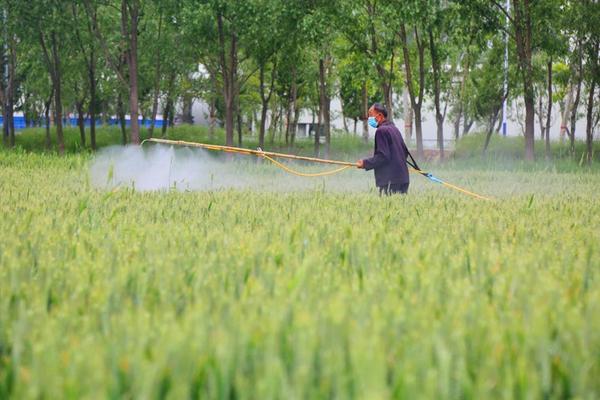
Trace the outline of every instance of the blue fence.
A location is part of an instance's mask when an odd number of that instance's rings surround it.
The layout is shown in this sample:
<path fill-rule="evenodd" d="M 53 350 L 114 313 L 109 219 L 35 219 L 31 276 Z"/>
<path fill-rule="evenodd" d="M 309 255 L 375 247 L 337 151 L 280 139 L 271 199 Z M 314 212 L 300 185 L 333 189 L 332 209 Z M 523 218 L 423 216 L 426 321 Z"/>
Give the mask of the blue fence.
<path fill-rule="evenodd" d="M 35 127 L 38 125 L 35 125 L 30 122 L 29 126 L 26 126 L 26 122 L 24 116 L 14 116 L 14 122 L 16 130 L 20 130 L 29 127 Z M 77 127 L 77 118 L 63 118 L 63 126 L 70 126 Z M 148 128 L 151 124 L 151 121 L 146 119 L 140 119 L 139 121 L 141 126 Z M 107 121 L 107 126 L 119 125 L 119 120 L 115 118 L 112 118 Z M 162 127 L 164 121 L 160 120 L 155 120 L 155 127 Z M 90 118 L 85 118 L 85 127 L 90 126 L 91 120 Z M 96 124 L 98 127 L 103 125 L 101 120 L 97 119 Z M 126 118 L 126 126 L 130 127 L 130 120 Z M 3 126 L 3 118 L 4 117 L 0 116 L 0 126 Z M 42 120 L 42 126 L 45 126 L 45 120 Z"/>

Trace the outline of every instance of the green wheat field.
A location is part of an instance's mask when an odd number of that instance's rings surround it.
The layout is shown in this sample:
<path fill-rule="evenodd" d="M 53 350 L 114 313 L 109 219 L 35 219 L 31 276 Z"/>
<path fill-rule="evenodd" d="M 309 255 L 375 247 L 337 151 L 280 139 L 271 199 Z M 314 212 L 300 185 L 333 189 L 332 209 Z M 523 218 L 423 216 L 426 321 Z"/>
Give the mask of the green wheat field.
<path fill-rule="evenodd" d="M 599 172 L 560 172 L 551 168 L 514 171 L 439 166 L 439 177 L 495 198 L 490 202 L 473 199 L 414 176 L 408 196 L 379 197 L 373 188 L 372 175 L 359 170 L 305 183 L 270 166 L 234 160 L 240 172 L 274 184 L 258 191 L 252 187 L 187 190 L 139 191 L 133 186 L 98 187 L 90 175 L 91 155 L 65 156 L 0 152 L 0 398 L 39 399 L 169 398 L 232 399 L 480 399 L 491 398 L 558 399 L 595 399 L 600 397 L 600 176 Z"/>

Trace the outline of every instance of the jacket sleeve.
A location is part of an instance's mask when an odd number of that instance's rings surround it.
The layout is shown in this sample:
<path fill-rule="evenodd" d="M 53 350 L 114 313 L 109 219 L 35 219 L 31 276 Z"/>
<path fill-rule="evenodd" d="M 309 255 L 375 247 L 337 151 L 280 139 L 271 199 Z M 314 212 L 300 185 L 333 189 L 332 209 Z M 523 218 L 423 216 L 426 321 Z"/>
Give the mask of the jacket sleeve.
<path fill-rule="evenodd" d="M 390 150 L 388 142 L 385 137 L 385 131 L 382 130 L 378 130 L 375 135 L 375 152 L 373 157 L 363 160 L 365 170 L 369 170 L 380 167 L 386 164 L 390 159 Z"/>

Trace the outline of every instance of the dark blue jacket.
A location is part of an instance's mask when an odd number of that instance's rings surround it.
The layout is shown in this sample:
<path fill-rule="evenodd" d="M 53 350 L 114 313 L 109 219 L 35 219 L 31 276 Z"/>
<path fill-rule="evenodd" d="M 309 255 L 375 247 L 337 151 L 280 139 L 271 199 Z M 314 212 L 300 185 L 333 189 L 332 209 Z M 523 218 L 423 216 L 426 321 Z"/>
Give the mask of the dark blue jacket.
<path fill-rule="evenodd" d="M 402 184 L 409 183 L 409 174 L 406 161 L 407 155 L 406 146 L 400 132 L 392 122 L 385 121 L 379 125 L 376 131 L 375 138 L 375 145 L 373 157 L 363 160 L 365 170 L 374 169 L 375 178 L 377 187 L 384 187 L 390 184 Z"/>

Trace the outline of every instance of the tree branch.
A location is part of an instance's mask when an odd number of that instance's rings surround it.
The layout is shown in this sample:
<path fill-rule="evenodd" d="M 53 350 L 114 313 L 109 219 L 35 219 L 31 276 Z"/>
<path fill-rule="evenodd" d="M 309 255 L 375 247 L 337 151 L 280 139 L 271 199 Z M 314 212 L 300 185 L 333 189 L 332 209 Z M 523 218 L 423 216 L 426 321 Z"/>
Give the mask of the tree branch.
<path fill-rule="evenodd" d="M 514 25 L 515 23 L 514 19 L 513 19 L 505 8 L 496 0 L 491 0 L 492 3 L 508 18 L 510 22 Z"/>
<path fill-rule="evenodd" d="M 106 59 L 108 63 L 115 72 L 118 78 L 124 85 L 128 85 L 128 83 L 121 71 L 117 66 L 116 60 L 113 55 L 109 52 L 108 46 L 104 37 L 100 31 L 97 22 L 97 18 L 95 13 L 92 13 L 92 8 L 89 0 L 84 0 L 85 5 L 88 16 L 92 21 L 92 29 L 103 50 L 105 54 Z"/>

